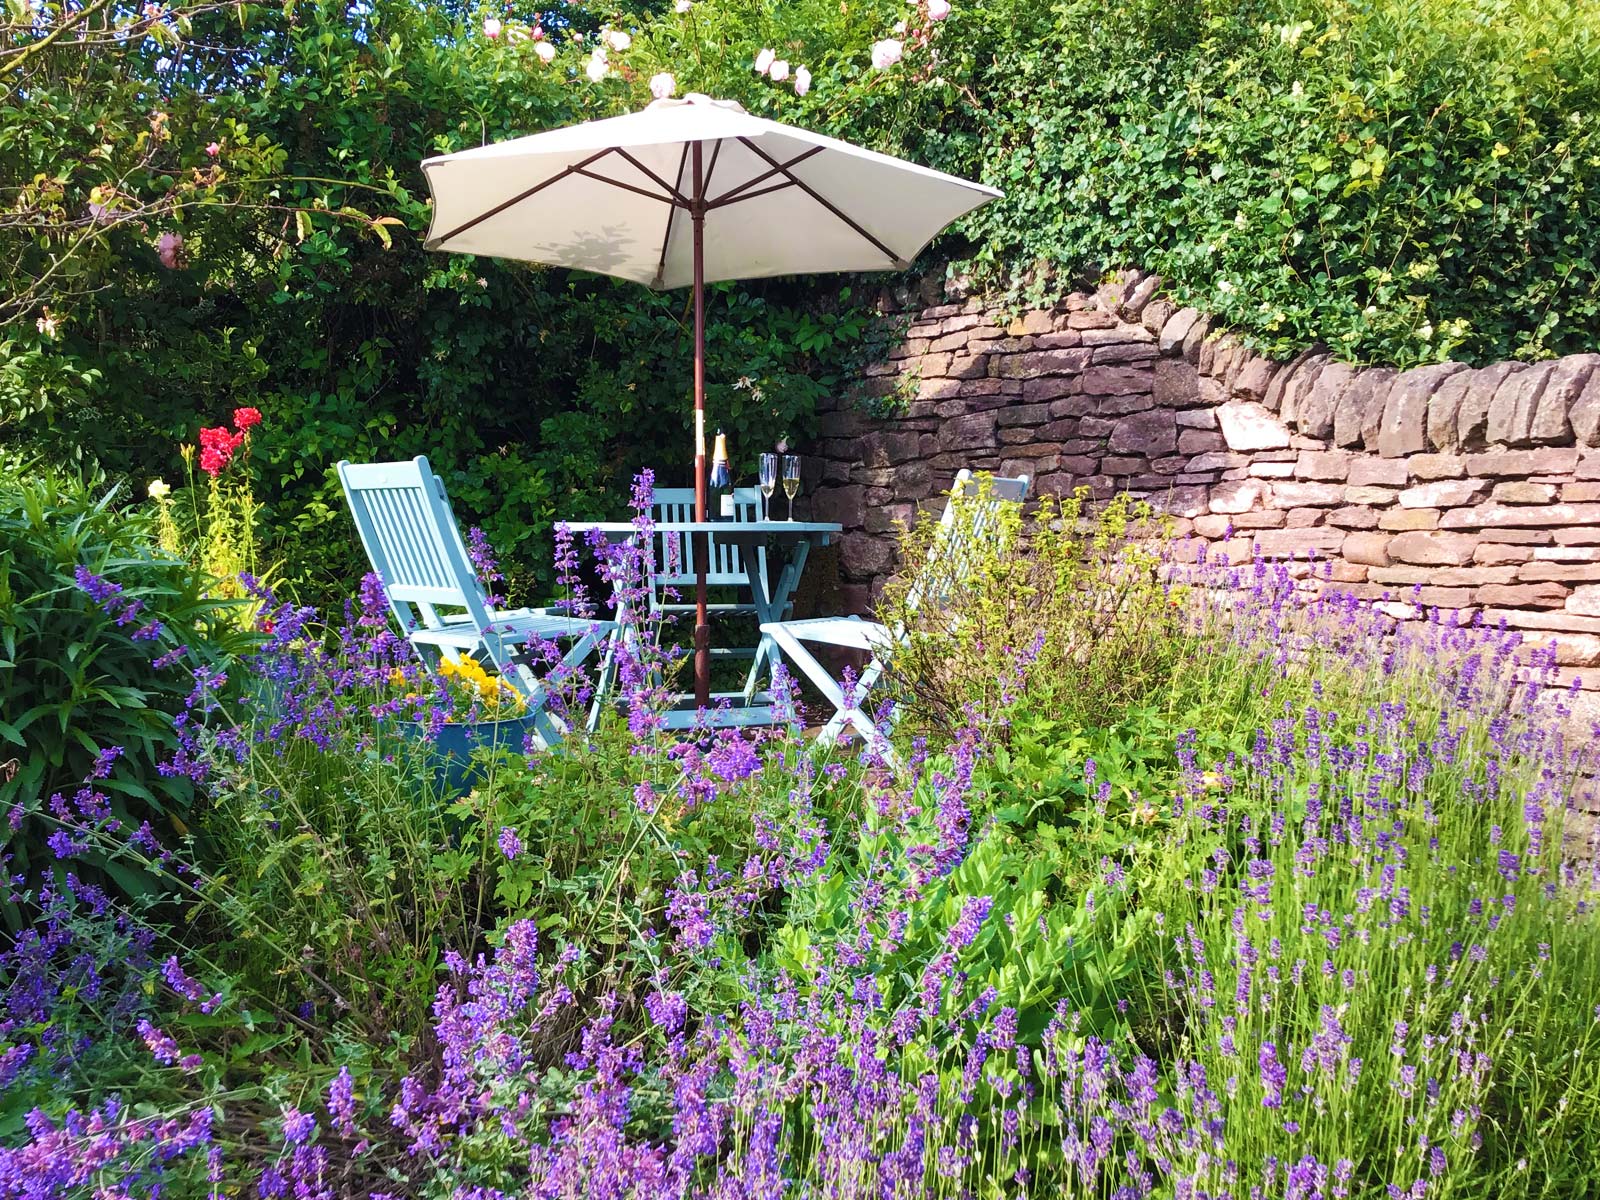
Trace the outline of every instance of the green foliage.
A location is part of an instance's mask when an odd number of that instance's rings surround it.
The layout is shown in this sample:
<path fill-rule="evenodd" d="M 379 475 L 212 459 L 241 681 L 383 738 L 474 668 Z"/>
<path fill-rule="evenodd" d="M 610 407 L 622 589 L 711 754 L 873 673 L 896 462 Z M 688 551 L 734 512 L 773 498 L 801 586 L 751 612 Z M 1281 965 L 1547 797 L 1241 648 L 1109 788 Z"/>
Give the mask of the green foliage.
<path fill-rule="evenodd" d="M 1600 218 L 1600 17 L 1551 0 L 1479 0 L 1473 3 L 1210 0 L 1178 9 L 1147 4 L 1106 6 L 1083 0 L 1057 5 L 1057 28 L 1047 43 L 1010 42 L 977 71 L 972 87 L 987 99 L 982 175 L 1009 195 L 973 218 L 980 270 L 994 279 L 1040 264 L 1021 292 L 1047 293 L 1050 275 L 1077 275 L 1126 264 L 1163 272 L 1180 296 L 1283 353 L 1323 338 L 1343 357 L 1405 364 L 1442 359 L 1534 358 L 1589 349 L 1600 308 L 1600 268 L 1593 231 Z"/>
<path fill-rule="evenodd" d="M 465 520 L 482 524 L 529 588 L 547 587 L 550 521 L 615 515 L 614 498 L 644 464 L 666 483 L 687 482 L 691 340 L 686 297 L 571 273 L 423 252 L 430 207 L 418 164 L 425 156 L 637 107 L 643 86 L 590 85 L 577 70 L 582 48 L 567 45 L 554 65 L 540 64 L 529 44 L 483 38 L 480 17 L 453 7 L 381 2 L 357 15 L 339 4 L 241 5 L 223 14 L 196 4 L 181 56 L 145 43 L 103 54 L 62 42 L 31 60 L 25 89 L 0 94 L 0 180 L 26 179 L 58 162 L 47 200 L 27 190 L 24 214 L 0 230 L 15 252 L 0 269 L 0 314 L 9 320 L 0 350 L 0 425 L 55 460 L 88 459 L 143 483 L 182 474 L 172 450 L 212 414 L 245 404 L 264 412 L 255 461 L 265 528 L 293 547 L 295 581 L 313 599 L 343 596 L 358 554 L 331 469 L 336 461 L 430 455 Z M 729 435 L 741 471 L 782 435 L 806 436 L 816 401 L 839 384 L 837 360 L 866 326 L 844 287 L 824 284 L 836 301 L 818 304 L 812 285 L 716 286 L 709 298 L 709 409 Z M 118 221 L 84 222 L 81 214 L 116 191 Z M 596 17 L 579 11 L 551 18 L 552 30 L 596 28 Z M 164 233 L 182 237 L 181 253 L 169 266 L 157 251 Z M 166 120 L 152 117 L 147 81 L 158 80 Z M 113 149 L 108 159 L 91 144 L 102 132 Z"/>
<path fill-rule="evenodd" d="M 669 484 L 687 478 L 688 315 L 683 296 L 523 265 L 429 254 L 419 244 L 430 213 L 418 165 L 423 156 L 640 107 L 652 72 L 673 71 L 678 88 L 734 97 L 750 109 L 1001 186 L 1007 197 L 968 216 L 930 254 L 983 286 L 1035 302 L 1125 264 L 1162 271 L 1178 294 L 1277 351 L 1325 338 L 1345 357 L 1408 363 L 1449 356 L 1474 360 L 1586 350 L 1600 310 L 1596 245 L 1600 17 L 1556 0 L 1379 0 L 1213 0 L 1182 6 L 1005 0 L 959 5 L 937 25 L 889 0 L 632 6 L 618 10 L 571 6 L 541 16 L 558 56 L 544 65 L 524 38 L 483 36 L 480 12 L 383 0 L 369 7 L 176 4 L 152 35 L 105 47 L 73 37 L 5 59 L 0 168 L 12 214 L 0 220 L 0 426 L 56 460 L 89 459 L 136 480 L 177 473 L 168 446 L 191 435 L 200 413 L 248 403 L 268 414 L 258 451 L 266 526 L 295 548 L 295 581 L 316 599 L 337 594 L 357 563 L 329 467 L 338 460 L 430 454 L 467 518 L 483 524 L 527 589 L 548 590 L 545 541 L 552 518 L 610 516 L 630 474 L 648 464 Z M 738 469 L 782 435 L 805 438 L 819 397 L 848 392 L 869 328 L 861 298 L 834 281 L 719 286 L 710 299 L 711 420 L 729 431 Z M 587 45 L 570 37 L 606 22 L 633 30 L 634 43 L 598 85 L 582 75 Z M 812 73 L 807 96 L 749 69 L 763 45 Z M 871 68 L 868 47 L 908 18 L 905 60 L 885 72 Z M 511 29 L 541 15 L 495 10 Z"/>
<path fill-rule="evenodd" d="M 232 620 L 231 603 L 208 598 L 206 580 L 193 567 L 156 550 L 150 520 L 118 511 L 118 492 L 97 476 L 78 480 L 9 461 L 0 468 L 0 762 L 15 758 L 15 772 L 0 772 L 0 810 L 19 809 L 28 819 L 0 827 L 7 851 L 17 856 L 15 869 L 40 870 L 52 857 L 42 844 L 52 830 L 39 813 L 54 792 L 72 793 L 92 772 L 102 751 L 122 751 L 99 786 L 108 794 L 116 815 L 132 829 L 147 819 L 164 835 L 193 821 L 194 790 L 182 774 L 162 776 L 156 767 L 177 748 L 173 722 L 193 684 L 188 667 L 221 668 L 251 643 Z M 120 599 L 140 602 L 137 618 L 122 621 L 91 600 L 74 577 L 80 567 L 121 585 Z M 130 894 L 148 890 L 146 876 L 99 857 L 89 861 Z M 189 652 L 167 670 L 152 670 L 151 660 L 181 643 Z M 153 640 L 133 636 L 154 621 L 163 629 Z"/>

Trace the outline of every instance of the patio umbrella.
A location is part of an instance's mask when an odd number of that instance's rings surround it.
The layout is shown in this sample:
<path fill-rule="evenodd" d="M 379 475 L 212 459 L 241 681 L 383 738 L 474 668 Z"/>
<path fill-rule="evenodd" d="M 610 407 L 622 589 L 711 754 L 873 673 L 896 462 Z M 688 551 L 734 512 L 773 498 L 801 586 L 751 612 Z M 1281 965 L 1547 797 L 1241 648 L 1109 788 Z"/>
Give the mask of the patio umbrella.
<path fill-rule="evenodd" d="M 714 281 L 807 273 L 904 269 L 947 223 L 1001 194 L 993 189 L 810 132 L 750 115 L 738 103 L 692 94 L 682 99 L 659 100 L 638 112 L 431 158 L 422 163 L 434 200 L 427 248 L 581 269 L 635 281 L 658 290 L 692 285 L 694 316 L 694 462 L 695 520 L 705 520 L 706 491 L 704 417 L 705 326 L 704 284 Z M 699 704 L 709 701 L 710 659 L 702 540 L 697 549 L 695 680 Z"/>

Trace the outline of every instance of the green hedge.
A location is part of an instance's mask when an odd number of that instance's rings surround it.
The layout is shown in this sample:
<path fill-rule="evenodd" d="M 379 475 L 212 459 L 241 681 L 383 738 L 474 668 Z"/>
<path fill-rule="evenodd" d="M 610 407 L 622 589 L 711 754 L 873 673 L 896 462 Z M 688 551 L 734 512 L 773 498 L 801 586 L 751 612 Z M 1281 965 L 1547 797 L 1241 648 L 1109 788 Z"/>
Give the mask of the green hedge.
<path fill-rule="evenodd" d="M 1051 50 L 1008 43 L 976 74 L 978 94 L 996 99 L 984 118 L 983 177 L 1010 193 L 973 224 L 990 279 L 1041 260 L 1071 272 L 1124 263 L 1161 271 L 1181 295 L 1282 353 L 1324 338 L 1344 357 L 1406 364 L 1454 357 L 1477 362 L 1594 350 L 1600 336 L 1600 9 L 1541 0 L 1421 0 L 1217 2 L 1185 6 L 1079 1 L 1062 6 Z"/>

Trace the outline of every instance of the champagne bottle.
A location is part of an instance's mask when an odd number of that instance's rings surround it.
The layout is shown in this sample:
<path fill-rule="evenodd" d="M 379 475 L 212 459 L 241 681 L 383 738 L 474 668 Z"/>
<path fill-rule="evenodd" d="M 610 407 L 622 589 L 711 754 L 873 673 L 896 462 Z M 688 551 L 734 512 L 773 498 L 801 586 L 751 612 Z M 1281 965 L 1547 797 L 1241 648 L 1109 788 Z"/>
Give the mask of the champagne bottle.
<path fill-rule="evenodd" d="M 715 439 L 713 457 L 709 480 L 708 517 L 713 520 L 733 521 L 734 511 L 732 481 L 728 458 L 726 435 L 718 430 Z"/>

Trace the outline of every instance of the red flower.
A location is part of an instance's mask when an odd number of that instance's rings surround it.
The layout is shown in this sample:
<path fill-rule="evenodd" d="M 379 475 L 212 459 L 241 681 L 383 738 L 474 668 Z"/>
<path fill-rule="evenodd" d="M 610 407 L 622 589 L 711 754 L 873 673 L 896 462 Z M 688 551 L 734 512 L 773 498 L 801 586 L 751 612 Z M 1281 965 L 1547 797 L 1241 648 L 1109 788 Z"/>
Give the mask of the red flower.
<path fill-rule="evenodd" d="M 259 410 L 253 407 L 242 407 L 234 409 L 233 418 L 234 426 L 241 434 L 262 423 L 262 416 Z"/>
<path fill-rule="evenodd" d="M 235 452 L 245 439 L 245 433 L 233 433 L 225 427 L 202 428 L 199 435 L 201 469 L 215 479 L 229 465 Z"/>

